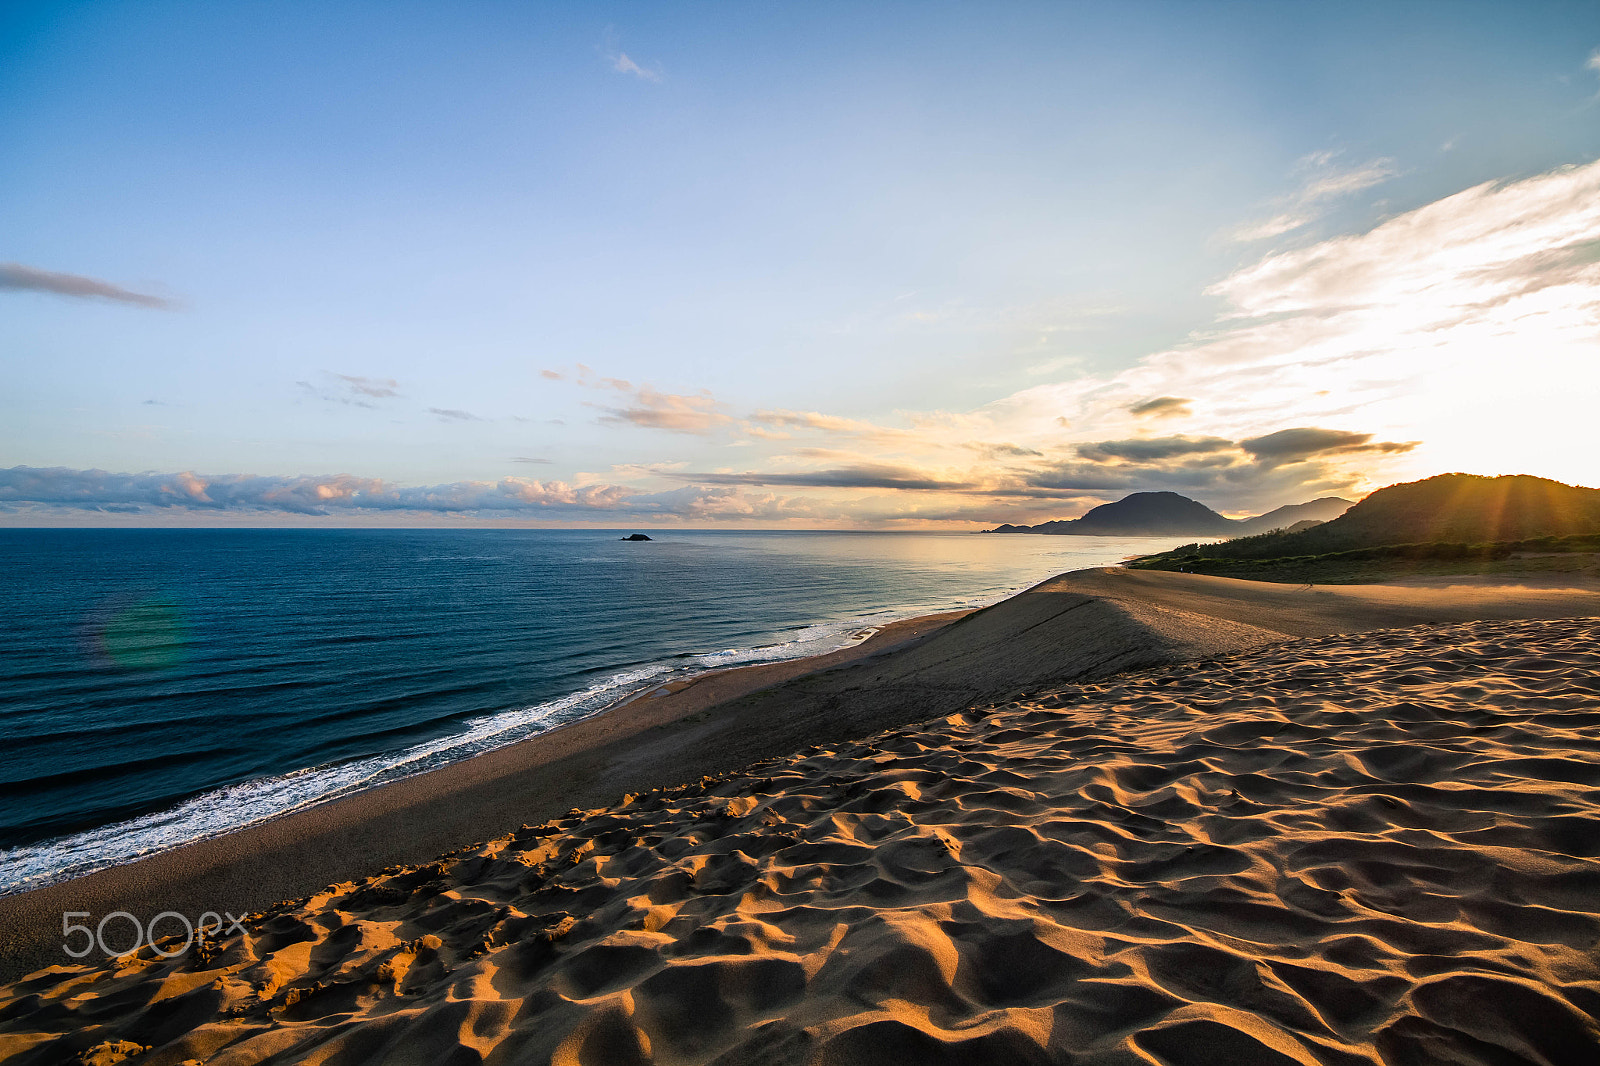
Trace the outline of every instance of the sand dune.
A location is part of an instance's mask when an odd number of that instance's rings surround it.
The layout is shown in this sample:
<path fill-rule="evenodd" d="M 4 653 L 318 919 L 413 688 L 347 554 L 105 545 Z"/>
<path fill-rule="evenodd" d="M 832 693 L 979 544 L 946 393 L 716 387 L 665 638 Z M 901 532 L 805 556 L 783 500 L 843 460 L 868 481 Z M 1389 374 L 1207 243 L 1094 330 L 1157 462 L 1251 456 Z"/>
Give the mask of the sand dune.
<path fill-rule="evenodd" d="M 641 792 L 737 768 L 817 743 L 836 743 L 970 706 L 1141 667 L 1204 660 L 1298 636 L 1483 618 L 1600 616 L 1600 591 L 1462 583 L 1448 587 L 1353 586 L 1302 588 L 1194 575 L 1109 568 L 1068 573 L 952 624 L 946 615 L 896 624 L 859 646 L 818 660 L 720 672 L 662 698 L 640 699 L 537 738 L 430 773 L 45 889 L 0 899 L 0 982 L 61 960 L 60 915 L 65 911 L 130 912 L 144 922 L 160 912 L 248 911 L 398 864 L 420 865 L 463 841 L 494 836 L 579 806 L 600 807 L 626 792 Z"/>
<path fill-rule="evenodd" d="M 1245 648 L 1198 668 L 1162 665 L 957 713 L 555 818 L 423 864 L 397 867 L 252 916 L 247 931 L 170 962 L 144 955 L 121 966 L 51 968 L 6 988 L 0 1003 L 0 1051 L 10 1063 L 113 1062 L 139 1049 L 138 1064 L 377 1063 L 1275 1063 L 1593 1063 L 1600 1048 L 1600 620 L 1466 622 L 1266 643 L 1246 628 L 1229 631 Z"/>

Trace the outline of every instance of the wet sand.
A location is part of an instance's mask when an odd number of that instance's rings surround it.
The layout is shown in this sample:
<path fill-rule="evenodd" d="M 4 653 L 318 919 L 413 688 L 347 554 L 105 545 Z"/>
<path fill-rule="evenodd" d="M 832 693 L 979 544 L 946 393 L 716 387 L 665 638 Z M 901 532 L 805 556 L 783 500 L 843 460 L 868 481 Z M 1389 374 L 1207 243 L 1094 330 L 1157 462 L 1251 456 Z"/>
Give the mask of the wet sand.
<path fill-rule="evenodd" d="M 1184 574 L 1098 570 L 1065 575 L 991 608 L 753 691 L 753 678 L 633 702 L 582 732 L 576 727 L 247 831 L 0 903 L 10 957 L 59 961 L 61 910 L 258 909 L 226 893 L 288 899 L 203 954 L 48 970 L 0 992 L 0 1051 L 37 1063 L 96 1048 L 102 1060 L 148 1046 L 140 1062 L 645 1062 L 1552 1062 L 1589 1061 L 1600 998 L 1599 622 L 1558 620 L 1600 615 L 1597 591 L 1471 583 L 1300 589 Z"/>

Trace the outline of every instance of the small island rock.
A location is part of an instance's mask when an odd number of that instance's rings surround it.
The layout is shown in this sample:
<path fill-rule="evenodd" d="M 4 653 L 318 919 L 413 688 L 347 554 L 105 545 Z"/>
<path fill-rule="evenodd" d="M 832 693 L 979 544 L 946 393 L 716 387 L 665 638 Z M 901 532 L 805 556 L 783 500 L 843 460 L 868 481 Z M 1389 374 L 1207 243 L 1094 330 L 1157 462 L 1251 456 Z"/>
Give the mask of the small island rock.
<path fill-rule="evenodd" d="M 621 538 L 624 541 L 650 541 L 653 539 L 648 536 L 641 533 L 637 533 Z"/>

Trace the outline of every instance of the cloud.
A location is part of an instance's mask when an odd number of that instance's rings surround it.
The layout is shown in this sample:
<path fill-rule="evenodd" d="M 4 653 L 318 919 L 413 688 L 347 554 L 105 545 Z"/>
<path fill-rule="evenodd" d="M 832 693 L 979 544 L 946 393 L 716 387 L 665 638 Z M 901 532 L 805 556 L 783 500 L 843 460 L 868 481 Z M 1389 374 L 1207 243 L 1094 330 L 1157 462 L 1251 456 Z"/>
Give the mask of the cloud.
<path fill-rule="evenodd" d="M 625 53 L 619 52 L 609 57 L 613 70 L 619 73 L 630 74 L 641 79 L 654 83 L 659 83 L 663 76 L 659 70 L 643 67 Z"/>
<path fill-rule="evenodd" d="M 626 392 L 633 391 L 633 387 L 628 380 L 600 375 L 586 364 L 578 363 L 577 367 L 579 384 L 589 388 L 610 389 Z"/>
<path fill-rule="evenodd" d="M 1086 491 L 1103 487 L 1166 489 L 1187 493 L 1224 493 L 1229 502 L 1270 498 L 1298 502 L 1313 492 L 1349 490 L 1359 477 L 1332 461 L 1359 453 L 1393 455 L 1411 451 L 1419 442 L 1373 441 L 1374 434 L 1318 428 L 1290 428 L 1236 442 L 1219 436 L 1146 438 L 1089 442 L 1076 445 L 1075 454 L 1087 463 L 1059 462 L 1027 473 L 1023 480 L 1028 489 Z"/>
<path fill-rule="evenodd" d="M 770 493 L 747 493 L 737 486 L 690 485 L 649 494 L 615 484 L 582 485 L 517 478 L 413 487 L 349 475 L 313 476 L 198 475 L 190 472 L 133 474 L 61 468 L 14 467 L 0 470 L 0 512 L 58 515 L 70 512 L 111 515 L 232 514 L 255 516 L 288 515 L 336 519 L 376 515 L 450 516 L 481 519 L 565 520 L 613 524 L 622 518 L 722 521 L 839 521 L 850 513 L 827 502 Z"/>
<path fill-rule="evenodd" d="M 1254 441 L 1286 427 L 1349 427 L 1372 433 L 1371 442 L 1406 443 L 1406 449 L 1321 452 L 1313 462 L 1281 464 L 1270 477 L 1249 461 L 1224 485 L 1229 506 L 1273 506 L 1300 500 L 1262 498 L 1290 476 L 1354 480 L 1356 491 L 1451 469 L 1483 473 L 1534 473 L 1572 483 L 1594 484 L 1591 398 L 1600 394 L 1600 160 L 1515 181 L 1488 182 L 1399 214 L 1361 231 L 1261 257 L 1217 281 L 1206 291 L 1226 302 L 1214 327 L 1113 374 L 1084 375 L 1019 391 L 971 413 L 988 424 L 985 436 L 1059 447 L 1066 417 L 1079 444 L 1124 435 L 1130 408 L 1152 396 L 1192 397 L 1197 414 L 1184 427 L 1192 435 Z"/>
<path fill-rule="evenodd" d="M 763 440 L 793 440 L 793 434 L 780 431 L 770 430 L 746 421 L 740 424 L 740 431 L 748 436 Z"/>
<path fill-rule="evenodd" d="M 387 378 L 375 378 L 322 371 L 322 377 L 327 384 L 319 385 L 302 380 L 295 383 L 298 388 L 326 402 L 375 409 L 377 405 L 372 400 L 392 398 L 398 396 L 398 381 Z"/>
<path fill-rule="evenodd" d="M 956 491 L 974 488 L 973 482 L 945 480 L 915 469 L 882 464 L 864 464 L 845 468 L 789 473 L 686 473 L 671 475 L 684 480 L 716 485 L 741 485 L 855 489 L 866 488 L 928 491 L 933 490 Z"/>
<path fill-rule="evenodd" d="M 564 375 L 560 372 L 548 369 L 541 369 L 539 372 L 541 377 L 550 380 L 564 380 Z"/>
<path fill-rule="evenodd" d="M 977 452 L 985 458 L 998 461 L 1009 459 L 1032 458 L 1043 457 L 1044 453 L 1036 449 L 1022 446 L 1007 442 L 1001 443 L 967 442 L 965 447 Z"/>
<path fill-rule="evenodd" d="M 585 364 L 576 364 L 575 383 L 587 389 L 624 394 L 629 399 L 622 404 L 586 403 L 604 412 L 596 421 L 610 425 L 632 425 L 703 436 L 719 428 L 736 424 L 736 420 L 707 389 L 681 394 L 664 392 L 649 385 L 636 385 L 625 379 L 603 376 Z M 775 409 L 755 411 L 736 425 L 746 435 L 764 440 L 791 440 L 794 434 L 784 429 L 840 435 L 880 444 L 913 442 L 920 438 L 911 431 L 892 429 L 856 420 L 812 412 Z M 564 376 L 558 371 L 541 371 L 545 376 L 560 380 Z"/>
<path fill-rule="evenodd" d="M 660 393 L 646 385 L 632 390 L 633 404 L 622 407 L 596 406 L 607 412 L 597 420 L 605 424 L 628 424 L 695 435 L 706 435 L 717 427 L 731 422 L 732 418 L 716 409 L 720 406 L 708 391 L 702 390 L 699 394 L 687 395 Z"/>
<path fill-rule="evenodd" d="M 1381 183 L 1394 175 L 1392 160 L 1381 159 L 1341 170 L 1332 165 L 1337 153 L 1319 153 L 1303 161 L 1312 171 L 1300 190 L 1296 199 L 1302 204 L 1313 205 L 1350 195 Z"/>
<path fill-rule="evenodd" d="M 869 422 L 823 414 L 819 412 L 778 409 L 763 409 L 750 413 L 748 421 L 762 425 L 788 427 L 802 432 L 809 431 L 850 438 L 881 445 L 914 443 L 920 439 L 916 432 L 880 426 Z M 786 439 L 789 435 L 765 433 L 757 427 L 749 430 L 753 435 Z"/>
<path fill-rule="evenodd" d="M 1230 235 L 1232 240 L 1242 243 L 1250 243 L 1270 239 L 1299 228 L 1314 220 L 1314 216 L 1301 212 L 1274 215 L 1270 218 L 1241 226 L 1232 231 Z"/>
<path fill-rule="evenodd" d="M 1281 210 L 1268 219 L 1239 227 L 1230 235 L 1233 240 L 1247 243 L 1273 238 L 1313 222 L 1325 212 L 1333 201 L 1346 197 L 1381 183 L 1395 174 L 1391 160 L 1380 159 L 1349 167 L 1337 166 L 1338 152 L 1324 151 L 1307 156 L 1298 161 L 1296 169 L 1303 175 L 1299 188 L 1292 194 L 1275 202 Z"/>
<path fill-rule="evenodd" d="M 1152 417 L 1161 418 L 1192 415 L 1192 411 L 1188 405 L 1193 402 L 1189 399 L 1172 396 L 1162 396 L 1128 405 L 1127 410 L 1137 417 Z M 1065 419 L 1057 419 L 1063 426 L 1067 425 Z"/>
<path fill-rule="evenodd" d="M 379 398 L 393 397 L 397 395 L 398 383 L 395 379 L 382 379 L 334 373 L 331 376 L 346 382 L 353 393 Z"/>
<path fill-rule="evenodd" d="M 1354 495 L 1380 484 L 1453 469 L 1489 473 L 1532 472 L 1574 483 L 1594 483 L 1591 400 L 1600 390 L 1600 160 L 1517 181 L 1486 183 L 1394 216 L 1366 230 L 1255 258 L 1209 287 L 1226 307 L 1210 328 L 1117 372 L 1075 372 L 964 412 L 896 412 L 905 430 L 816 411 L 762 408 L 741 418 L 706 391 L 678 395 L 600 375 L 585 366 L 553 372 L 588 390 L 603 421 L 705 435 L 717 430 L 778 442 L 763 456 L 711 474 L 638 468 L 640 484 L 673 486 L 665 493 L 619 487 L 615 514 L 784 515 L 771 521 L 913 522 L 960 515 L 990 523 L 1016 513 L 1071 518 L 1055 509 L 1082 506 L 1141 490 L 1172 489 L 1225 511 L 1259 510 L 1329 494 Z M 330 375 L 322 388 L 346 403 L 382 400 L 355 384 L 399 395 L 392 380 Z M 479 488 L 383 489 L 457 503 L 483 497 L 497 482 L 474 483 Z M 317 503 L 304 486 L 281 491 L 334 513 L 356 505 Z M 1183 435 L 1146 436 L 1148 430 L 1181 416 Z M 594 483 L 633 482 L 633 470 L 619 467 Z M 228 478 L 203 479 L 214 503 Z M 154 506 L 111 497 L 97 507 Z M 170 501 L 184 489 L 167 474 Z M 538 514 L 565 514 L 552 502 Z"/>
<path fill-rule="evenodd" d="M 552 461 L 548 459 L 544 458 L 521 456 L 510 457 L 509 461 L 520 463 L 549 465 Z"/>
<path fill-rule="evenodd" d="M 1193 438 L 1178 436 L 1160 438 L 1145 438 L 1095 442 L 1078 445 L 1076 451 L 1079 456 L 1094 462 L 1106 462 L 1118 460 L 1137 462 L 1157 461 L 1185 455 L 1212 453 L 1236 447 L 1232 441 L 1218 437 Z"/>
<path fill-rule="evenodd" d="M 866 430 L 876 430 L 870 424 L 836 416 L 825 415 L 818 412 L 780 410 L 757 410 L 750 415 L 750 421 L 771 425 L 781 425 L 839 433 L 860 433 Z"/>
<path fill-rule="evenodd" d="M 126 474 L 103 471 L 19 466 L 0 470 L 0 502 L 51 505 L 90 511 L 159 511 L 173 509 L 317 515 L 374 511 L 532 513 L 548 511 L 577 512 L 617 510 L 634 492 L 618 485 L 573 486 L 563 482 L 508 478 L 492 482 L 463 482 L 423 487 L 404 487 L 378 479 L 348 475 L 316 476 L 198 475 L 191 472 Z"/>
<path fill-rule="evenodd" d="M 846 511 L 812 499 L 768 493 L 753 494 L 731 486 L 688 485 L 678 489 L 634 497 L 629 503 L 642 514 L 653 514 L 695 521 L 780 521 L 784 522 L 825 520 L 833 522 L 847 515 Z"/>
<path fill-rule="evenodd" d="M 649 463 L 631 463 L 615 464 L 610 467 L 610 476 L 620 478 L 651 478 L 681 470 L 687 463 L 680 461 L 665 461 Z M 577 476 L 580 483 L 603 480 L 607 475 L 584 473 L 580 472 Z"/>
<path fill-rule="evenodd" d="M 1332 465 L 1314 460 L 1288 465 L 1249 461 L 1243 454 L 1220 452 L 1202 456 L 1118 465 L 1063 460 L 1028 472 L 1013 485 L 992 488 L 989 493 L 995 497 L 1018 496 L 1044 499 L 1099 494 L 1098 503 L 1116 499 L 1135 491 L 1175 491 L 1222 510 L 1236 509 L 1241 501 L 1259 508 L 1302 502 L 1318 496 L 1348 492 L 1359 480 L 1359 476 Z"/>
<path fill-rule="evenodd" d="M 1239 446 L 1258 460 L 1277 462 L 1296 462 L 1313 456 L 1332 453 L 1373 452 L 1392 454 L 1409 452 L 1421 442 L 1372 442 L 1372 433 L 1360 433 L 1318 428 L 1292 428 L 1241 441 Z"/>
<path fill-rule="evenodd" d="M 694 435 L 707 435 L 718 427 L 732 423 L 734 419 L 722 410 L 723 405 L 705 389 L 693 394 L 677 394 L 662 392 L 648 385 L 635 385 L 625 379 L 603 376 L 581 362 L 577 367 L 576 383 L 584 388 L 624 394 L 628 401 L 619 406 L 602 403 L 585 403 L 604 412 L 597 420 L 600 424 L 615 425 L 627 424 Z M 563 376 L 560 372 L 540 371 L 545 376 L 559 381 Z"/>
<path fill-rule="evenodd" d="M 443 409 L 431 407 L 427 411 L 445 421 L 483 421 L 483 419 L 466 411 L 457 409 Z"/>
<path fill-rule="evenodd" d="M 17 263 L 0 263 L 0 290 L 48 292 L 71 297 L 109 300 L 155 309 L 172 309 L 176 306 L 172 301 L 152 295 L 132 291 L 102 280 L 80 275 L 47 271 Z"/>

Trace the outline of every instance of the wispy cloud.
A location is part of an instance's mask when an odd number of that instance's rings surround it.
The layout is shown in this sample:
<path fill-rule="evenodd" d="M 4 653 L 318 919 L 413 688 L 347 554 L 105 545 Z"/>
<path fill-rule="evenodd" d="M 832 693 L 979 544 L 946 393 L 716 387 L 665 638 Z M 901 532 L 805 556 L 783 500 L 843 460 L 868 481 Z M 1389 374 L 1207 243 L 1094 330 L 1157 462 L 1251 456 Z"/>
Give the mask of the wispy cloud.
<path fill-rule="evenodd" d="M 619 404 L 585 403 L 603 412 L 596 421 L 608 425 L 631 425 L 693 435 L 703 436 L 734 421 L 723 409 L 723 405 L 707 390 L 686 394 L 667 393 L 645 384 L 636 385 L 628 380 L 601 375 L 587 365 L 576 364 L 575 383 L 589 389 L 620 394 L 624 398 Z M 544 370 L 541 375 L 557 380 L 566 379 L 562 372 Z"/>
<path fill-rule="evenodd" d="M 649 67 L 638 62 L 620 49 L 616 28 L 608 26 L 603 33 L 600 51 L 611 70 L 617 73 L 628 75 L 653 83 L 659 83 L 663 78 L 662 71 L 657 67 Z"/>
<path fill-rule="evenodd" d="M 578 473 L 579 483 L 590 483 L 604 481 L 610 478 L 632 479 L 651 478 L 683 469 L 687 464 L 682 461 L 664 461 L 648 463 L 625 463 L 612 465 L 608 474 Z"/>
<path fill-rule="evenodd" d="M 1023 459 L 1042 458 L 1044 453 L 1037 449 L 1023 446 L 1008 442 L 991 443 L 990 442 L 967 442 L 964 446 L 989 460 Z"/>
<path fill-rule="evenodd" d="M 642 514 L 669 517 L 692 522 L 796 523 L 813 526 L 819 521 L 837 523 L 839 519 L 855 517 L 845 510 L 824 501 L 799 496 L 770 493 L 751 493 L 734 486 L 704 485 L 686 485 L 681 488 L 635 497 L 630 502 Z"/>
<path fill-rule="evenodd" d="M 975 487 L 972 482 L 946 479 L 916 469 L 880 464 L 865 464 L 853 467 L 797 472 L 697 473 L 683 473 L 670 476 L 703 484 L 777 486 L 825 488 L 865 488 L 928 491 L 958 491 Z"/>
<path fill-rule="evenodd" d="M 787 438 L 793 434 L 765 431 L 760 427 L 781 427 L 799 432 L 810 432 L 840 438 L 848 438 L 880 445 L 909 444 L 921 439 L 914 431 L 881 426 L 874 423 L 815 412 L 780 409 L 764 409 L 751 412 L 745 425 L 745 430 L 755 436 Z"/>
<path fill-rule="evenodd" d="M 1337 152 L 1319 152 L 1305 157 L 1296 165 L 1302 179 L 1297 191 L 1276 201 L 1277 212 L 1271 217 L 1240 227 L 1231 234 L 1232 239 L 1241 242 L 1252 242 L 1269 239 L 1302 227 L 1321 217 L 1333 202 L 1381 183 L 1394 175 L 1391 160 L 1381 159 L 1351 166 L 1340 166 Z"/>
<path fill-rule="evenodd" d="M 733 420 L 718 409 L 720 405 L 708 391 L 687 395 L 663 393 L 645 385 L 629 391 L 632 402 L 623 407 L 595 406 L 606 412 L 597 420 L 604 424 L 629 424 L 687 434 L 704 435 Z"/>
<path fill-rule="evenodd" d="M 625 53 L 619 52 L 610 57 L 612 69 L 617 72 L 631 75 L 650 82 L 660 82 L 663 76 L 660 70 L 642 66 Z"/>
<path fill-rule="evenodd" d="M 466 411 L 457 409 L 445 409 L 430 407 L 428 412 L 439 417 L 441 421 L 484 421 L 480 417 Z"/>
<path fill-rule="evenodd" d="M 324 383 L 320 385 L 307 381 L 296 381 L 296 386 L 305 392 L 327 402 L 369 408 L 377 407 L 372 401 L 391 398 L 398 396 L 399 382 L 390 378 L 377 378 L 323 371 L 321 375 Z"/>
<path fill-rule="evenodd" d="M 0 267 L 0 290 L 46 292 L 69 297 L 106 300 L 157 309 L 173 309 L 176 305 L 173 301 L 153 295 L 133 291 L 103 280 L 80 275 L 47 271 L 17 263 L 2 263 Z"/>
<path fill-rule="evenodd" d="M 398 383 L 395 379 L 366 377 L 334 373 L 330 376 L 344 381 L 352 392 L 377 398 L 386 398 L 398 395 Z"/>

